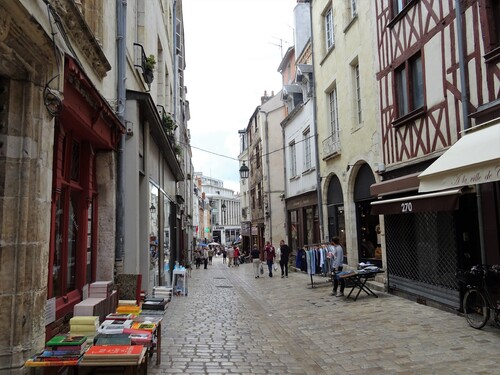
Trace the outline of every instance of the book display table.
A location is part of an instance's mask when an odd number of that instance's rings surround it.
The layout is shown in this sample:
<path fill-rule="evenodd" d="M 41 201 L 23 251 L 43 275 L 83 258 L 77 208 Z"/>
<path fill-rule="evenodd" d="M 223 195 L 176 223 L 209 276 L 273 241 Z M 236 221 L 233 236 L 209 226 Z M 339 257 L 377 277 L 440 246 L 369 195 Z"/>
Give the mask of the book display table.
<path fill-rule="evenodd" d="M 70 373 L 81 375 L 94 374 L 98 373 L 131 375 L 136 374 L 147 374 L 148 361 L 146 353 L 148 348 L 142 346 L 139 356 L 131 359 L 123 357 L 117 358 L 113 358 L 119 354 L 113 354 L 103 355 L 103 358 L 97 358 L 92 361 L 85 362 L 81 359 L 76 363 L 66 363 L 58 361 L 48 362 L 40 362 L 29 360 L 25 363 L 25 367 L 34 369 L 44 367 L 44 374 L 59 374 L 62 368 L 66 368 Z M 112 347 L 102 346 L 102 348 L 114 348 Z"/>

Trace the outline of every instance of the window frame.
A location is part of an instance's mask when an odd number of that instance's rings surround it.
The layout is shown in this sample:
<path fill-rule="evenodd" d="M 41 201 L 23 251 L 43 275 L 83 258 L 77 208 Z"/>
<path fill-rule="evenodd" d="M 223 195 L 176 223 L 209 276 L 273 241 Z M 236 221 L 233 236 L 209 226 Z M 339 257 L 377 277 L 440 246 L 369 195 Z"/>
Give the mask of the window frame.
<path fill-rule="evenodd" d="M 330 51 L 335 45 L 334 30 L 333 9 L 331 6 L 325 13 L 324 16 L 325 41 L 326 51 Z"/>
<path fill-rule="evenodd" d="M 423 62 L 423 57 L 420 51 L 419 51 L 394 69 L 394 104 L 396 107 L 396 118 L 403 118 L 414 112 L 419 111 L 425 107 L 425 96 Z M 415 85 L 414 74 L 418 71 L 418 83 Z M 419 92 L 415 91 L 417 87 L 420 87 Z M 417 61 L 419 62 L 417 66 Z"/>
<path fill-rule="evenodd" d="M 353 65 L 354 85 L 355 96 L 357 113 L 357 121 L 358 125 L 362 123 L 363 122 L 362 103 L 362 99 L 360 82 L 360 77 L 359 62 L 357 62 L 357 63 Z"/>
<path fill-rule="evenodd" d="M 338 106 L 338 101 L 337 88 L 336 86 L 330 91 L 329 96 L 329 104 L 330 130 L 330 134 L 331 136 L 336 135 L 336 139 L 338 140 L 339 131 Z"/>
<path fill-rule="evenodd" d="M 350 0 L 350 5 L 351 19 L 352 19 L 356 18 L 358 14 L 357 11 L 357 0 Z"/>
<path fill-rule="evenodd" d="M 303 133 L 303 137 L 304 147 L 303 152 L 304 150 L 304 170 L 307 171 L 311 169 L 312 167 L 312 157 L 311 153 L 312 153 L 310 138 L 310 128 L 308 127 Z"/>
<path fill-rule="evenodd" d="M 293 141 L 289 143 L 289 147 L 290 167 L 290 174 L 291 178 L 293 178 L 297 176 L 296 150 L 296 144 L 294 139 Z"/>

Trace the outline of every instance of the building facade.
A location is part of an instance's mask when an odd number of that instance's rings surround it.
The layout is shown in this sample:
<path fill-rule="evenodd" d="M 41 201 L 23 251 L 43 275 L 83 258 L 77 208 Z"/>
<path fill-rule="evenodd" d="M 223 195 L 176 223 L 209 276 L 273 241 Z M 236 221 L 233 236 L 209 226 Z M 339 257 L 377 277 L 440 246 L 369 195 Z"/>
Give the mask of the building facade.
<path fill-rule="evenodd" d="M 499 3 L 495 1 L 435 1 L 429 0 L 396 2 L 379 0 L 375 1 L 378 69 L 377 73 L 382 154 L 385 169 L 381 175 L 381 182 L 372 185 L 371 192 L 381 199 L 372 203 L 372 213 L 383 214 L 389 288 L 427 304 L 435 303 L 455 309 L 460 307 L 461 292 L 454 275 L 457 268 L 467 269 L 478 263 L 499 263 L 499 162 L 500 127 L 498 123 L 500 91 L 498 26 L 499 22 Z M 482 150 L 497 150 L 497 155 L 485 155 Z M 452 163 L 442 164 L 448 159 L 452 159 Z"/>
<path fill-rule="evenodd" d="M 239 239 L 241 231 L 240 218 L 241 206 L 239 193 L 236 193 L 232 190 L 224 187 L 224 181 L 215 178 L 204 176 L 202 172 L 195 172 L 195 178 L 199 181 L 199 185 L 208 203 L 211 226 L 205 226 L 205 230 L 199 234 L 199 243 L 203 243 L 216 242 L 224 246 L 230 246 Z"/>
<path fill-rule="evenodd" d="M 377 198 L 370 191 L 370 186 L 380 179 L 378 174 L 383 166 L 380 154 L 380 141 L 378 121 L 378 95 L 375 77 L 376 70 L 374 29 L 374 1 L 348 1 L 312 0 L 311 5 L 315 94 L 316 108 L 315 119 L 317 123 L 321 198 L 323 216 L 324 242 L 338 235 L 345 252 L 344 261 L 355 269 L 360 262 L 370 262 L 383 267 L 382 250 L 383 242 L 378 215 L 372 215 L 370 203 Z"/>
<path fill-rule="evenodd" d="M 190 116 L 183 86 L 182 1 L 147 2 L 143 1 L 114 2 L 57 0 L 40 2 L 12 1 L 0 4 L 0 55 L 0 103 L 0 209 L 2 216 L 0 233 L 2 252 L 1 275 L 16 275 L 5 279 L 0 288 L 4 309 L 2 315 L 3 338 L 0 353 L 0 371 L 20 374 L 25 360 L 41 350 L 48 339 L 57 333 L 66 331 L 75 305 L 85 297 L 88 284 L 98 280 L 114 280 L 116 272 L 143 274 L 143 289 L 150 290 L 151 274 L 149 254 L 151 235 L 155 236 L 164 250 L 178 258 L 182 244 L 182 214 L 189 209 L 184 198 L 186 188 L 185 176 L 190 167 L 189 136 L 186 125 Z M 164 107 L 177 127 L 172 141 L 168 138 L 167 125 L 162 116 Z M 152 216 L 152 205 L 157 216 Z"/>
<path fill-rule="evenodd" d="M 283 135 L 283 152 L 285 163 L 284 169 L 285 193 L 281 198 L 286 202 L 287 241 L 293 253 L 307 245 L 315 245 L 321 243 L 320 207 L 317 198 L 321 196 L 318 187 L 318 176 L 319 170 L 317 166 L 316 127 L 314 120 L 314 88 L 310 18 L 310 5 L 305 3 L 298 3 L 294 9 L 295 38 L 296 44 L 286 53 L 278 70 L 282 73 L 283 86 L 281 97 L 285 105 L 287 115 L 281 124 Z"/>

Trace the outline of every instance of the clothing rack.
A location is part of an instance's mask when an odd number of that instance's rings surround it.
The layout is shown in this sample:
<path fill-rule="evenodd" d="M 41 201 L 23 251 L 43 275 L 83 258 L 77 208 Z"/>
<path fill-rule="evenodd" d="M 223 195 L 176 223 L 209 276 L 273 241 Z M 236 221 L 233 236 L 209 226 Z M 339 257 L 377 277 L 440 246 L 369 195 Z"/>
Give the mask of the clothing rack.
<path fill-rule="evenodd" d="M 333 251 L 333 246 L 329 243 L 322 243 L 320 244 L 305 245 L 304 249 L 306 253 L 307 271 L 310 277 L 311 281 L 311 288 L 315 287 L 313 275 L 314 276 L 330 277 L 327 282 L 333 281 L 333 279 L 331 278 L 331 258 L 327 255 Z M 316 266 L 321 267 L 321 273 L 316 273 Z"/>

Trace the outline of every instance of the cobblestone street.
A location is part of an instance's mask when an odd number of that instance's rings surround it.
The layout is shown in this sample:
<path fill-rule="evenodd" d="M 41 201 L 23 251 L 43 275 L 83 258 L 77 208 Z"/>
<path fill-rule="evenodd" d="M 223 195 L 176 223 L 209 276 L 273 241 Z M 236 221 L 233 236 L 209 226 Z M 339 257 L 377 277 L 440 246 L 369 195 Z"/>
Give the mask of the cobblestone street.
<path fill-rule="evenodd" d="M 331 286 L 320 278 L 314 279 L 319 286 L 312 289 L 307 274 L 292 271 L 287 278 L 281 279 L 279 269 L 271 279 L 266 273 L 258 279 L 254 278 L 251 264 L 228 268 L 220 258 L 214 258 L 213 264 L 206 269 L 194 269 L 188 281 L 188 297 L 173 297 L 164 320 L 162 335 L 162 363 L 158 366 L 151 360 L 148 371 L 152 374 L 184 373 L 189 374 L 427 374 L 496 374 L 500 366 L 500 329 L 488 325 L 482 330 L 471 329 L 463 317 L 378 291 L 379 299 L 362 293 L 357 300 L 331 296 Z"/>

